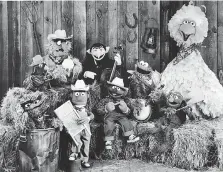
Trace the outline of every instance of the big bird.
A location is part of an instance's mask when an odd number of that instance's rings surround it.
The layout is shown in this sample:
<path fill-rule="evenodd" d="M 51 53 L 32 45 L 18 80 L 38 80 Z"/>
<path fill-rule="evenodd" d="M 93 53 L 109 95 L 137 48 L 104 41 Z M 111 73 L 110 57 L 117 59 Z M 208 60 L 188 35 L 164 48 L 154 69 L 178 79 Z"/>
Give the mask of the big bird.
<path fill-rule="evenodd" d="M 198 99 L 198 101 L 188 105 L 195 116 L 208 119 L 219 117 L 223 115 L 223 88 L 216 76 L 209 68 L 204 61 L 197 47 L 201 44 L 207 35 L 208 31 L 208 21 L 205 15 L 205 12 L 202 11 L 201 7 L 195 6 L 191 2 L 187 5 L 185 5 L 174 14 L 170 20 L 168 24 L 168 28 L 170 35 L 177 43 L 180 48 L 180 50 L 175 58 L 168 64 L 166 68 L 163 72 L 161 78 L 160 85 L 163 85 L 162 92 L 167 96 L 171 91 L 178 92 L 187 100 L 194 100 Z M 200 101 L 198 97 L 202 97 Z"/>

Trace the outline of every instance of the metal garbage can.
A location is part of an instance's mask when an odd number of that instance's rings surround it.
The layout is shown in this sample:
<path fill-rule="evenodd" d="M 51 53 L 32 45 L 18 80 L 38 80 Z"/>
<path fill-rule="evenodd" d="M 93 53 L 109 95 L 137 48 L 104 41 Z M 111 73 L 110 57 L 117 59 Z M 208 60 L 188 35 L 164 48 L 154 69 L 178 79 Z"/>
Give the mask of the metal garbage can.
<path fill-rule="evenodd" d="M 19 167 L 21 172 L 56 172 L 58 171 L 59 151 L 59 147 L 60 133 L 59 129 L 49 128 L 47 129 L 36 129 L 28 131 L 26 135 L 26 139 L 20 139 L 19 146 Z"/>

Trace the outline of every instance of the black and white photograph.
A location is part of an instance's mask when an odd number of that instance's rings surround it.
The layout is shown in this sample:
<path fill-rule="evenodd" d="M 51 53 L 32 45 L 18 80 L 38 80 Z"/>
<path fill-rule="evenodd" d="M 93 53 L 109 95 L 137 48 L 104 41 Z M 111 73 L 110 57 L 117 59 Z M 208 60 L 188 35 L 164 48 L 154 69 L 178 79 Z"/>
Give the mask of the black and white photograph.
<path fill-rule="evenodd" d="M 219 172 L 223 170 L 223 0 L 131 0 L 58 0 L 16 1 L 0 0 L 0 172 L 157 172 Z"/>

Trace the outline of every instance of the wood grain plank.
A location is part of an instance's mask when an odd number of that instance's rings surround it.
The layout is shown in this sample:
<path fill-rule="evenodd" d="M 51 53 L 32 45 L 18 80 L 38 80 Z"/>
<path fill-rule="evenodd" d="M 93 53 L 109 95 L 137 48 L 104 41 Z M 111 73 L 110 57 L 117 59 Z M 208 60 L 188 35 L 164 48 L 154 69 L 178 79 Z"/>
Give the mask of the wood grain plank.
<path fill-rule="evenodd" d="M 52 10 L 53 6 L 52 1 L 44 1 L 44 35 L 43 33 L 44 37 L 44 44 L 45 46 L 48 42 L 47 38 L 49 34 L 50 34 L 54 33 L 53 28 L 53 18 L 52 14 L 53 16 Z"/>
<path fill-rule="evenodd" d="M 62 20 L 61 22 L 62 16 L 62 2 L 60 1 L 53 1 L 53 32 L 54 32 L 58 29 L 62 29 Z"/>
<path fill-rule="evenodd" d="M 32 36 L 34 36 L 33 53 L 35 55 L 39 54 L 43 56 L 44 56 L 45 52 L 44 51 L 45 47 L 44 38 L 44 2 L 42 1 L 38 1 L 34 3 L 33 9 L 33 13 L 37 19 L 36 24 L 34 29 L 37 31 L 35 31 L 36 33 Z M 36 14 L 35 12 L 36 9 Z M 33 31 L 34 33 L 34 30 Z"/>
<path fill-rule="evenodd" d="M 96 1 L 96 28 L 97 42 L 99 42 L 107 46 L 108 44 L 108 2 L 106 1 Z"/>
<path fill-rule="evenodd" d="M 115 55 L 114 54 L 112 50 L 113 48 L 117 46 L 117 39 L 118 33 L 117 20 L 118 22 L 117 15 L 117 10 L 118 6 L 117 1 L 108 1 L 108 45 L 106 45 L 112 48 L 110 52 L 109 50 L 109 55 L 111 58 Z"/>
<path fill-rule="evenodd" d="M 136 40 L 136 42 L 132 43 L 127 40 L 126 41 L 126 68 L 129 69 L 133 70 L 135 69 L 135 65 L 138 59 L 138 24 L 137 27 L 133 29 L 127 27 L 129 26 L 125 25 L 125 27 L 126 33 L 130 33 L 126 36 L 129 36 L 130 40 L 133 40 L 135 38 L 134 31 L 137 35 Z M 137 16 L 138 18 L 138 2 L 136 1 L 129 1 L 127 4 L 127 8 L 126 15 L 128 19 L 128 22 L 133 25 L 135 23 L 135 19 L 133 18 L 133 14 L 134 12 Z"/>
<path fill-rule="evenodd" d="M 118 16 L 118 35 L 117 39 L 118 37 L 117 43 L 118 45 L 122 45 L 124 50 L 121 54 L 122 59 L 124 67 L 126 64 L 126 40 L 125 23 L 125 13 L 127 9 L 127 1 L 118 1 L 118 12 L 117 10 Z"/>
<path fill-rule="evenodd" d="M 22 86 L 22 82 L 20 73 L 22 69 L 21 68 L 21 41 L 20 43 L 21 37 L 21 28 L 20 30 L 21 22 L 21 9 L 20 2 L 17 2 L 16 5 L 16 9 L 15 24 L 15 28 L 16 40 L 15 44 L 16 50 L 15 55 L 16 53 L 15 66 L 16 66 L 15 73 L 15 86 L 19 86 L 18 87 Z"/>
<path fill-rule="evenodd" d="M 62 29 L 66 31 L 67 36 L 73 35 L 73 27 L 74 23 L 73 18 L 73 3 L 75 2 L 71 1 L 62 1 Z M 72 53 L 73 55 L 73 50 L 74 46 L 72 49 Z"/>
<path fill-rule="evenodd" d="M 160 14 L 161 12 L 160 19 L 160 71 L 162 72 L 170 61 L 169 52 L 169 44 L 170 38 L 169 34 L 168 27 L 170 9 L 170 2 L 168 1 L 161 1 L 160 4 Z"/>
<path fill-rule="evenodd" d="M 23 81 L 26 77 L 27 75 L 31 73 L 32 69 L 32 68 L 28 66 L 31 64 L 33 55 L 33 46 L 29 46 L 32 45 L 33 45 L 34 41 L 33 40 L 33 36 L 32 25 L 28 19 L 29 16 L 29 19 L 31 15 L 28 10 L 27 5 L 32 9 L 31 5 L 30 7 L 30 2 L 26 2 L 22 1 L 21 4 L 21 36 L 20 40 L 21 44 L 21 80 Z"/>
<path fill-rule="evenodd" d="M 217 1 L 196 1 L 196 5 L 205 5 L 206 7 L 206 16 L 208 19 L 209 24 L 208 27 L 208 35 L 203 42 L 202 46 L 201 47 L 201 54 L 204 60 L 212 71 L 217 75 L 217 35 Z"/>
<path fill-rule="evenodd" d="M 156 21 L 155 23 L 154 21 L 154 27 L 158 26 L 158 32 L 156 37 L 157 41 L 157 46 L 156 44 L 157 50 L 155 55 L 145 53 L 141 47 L 139 49 L 141 59 L 149 63 L 153 69 L 155 69 L 158 71 L 160 71 L 160 33 L 159 35 L 160 27 L 160 1 L 144 1 L 139 3 L 140 19 L 140 44 L 142 41 L 145 30 L 145 21 L 146 21 L 151 18 L 155 19 Z M 157 24 L 155 24 L 156 23 L 157 22 Z"/>
<path fill-rule="evenodd" d="M 87 16 L 86 23 L 87 29 L 86 48 L 88 49 L 95 43 L 96 43 L 97 39 L 96 41 L 96 2 L 94 1 L 88 1 L 86 2 Z"/>
<path fill-rule="evenodd" d="M 223 9 L 222 11 L 223 7 L 223 1 L 218 1 L 217 4 L 218 9 L 217 12 L 218 12 L 217 17 L 218 17 L 217 20 L 218 27 L 217 29 L 218 31 L 217 36 L 218 34 L 217 40 L 218 38 L 217 46 L 218 56 L 218 60 L 217 65 L 218 63 L 218 68 L 217 73 L 218 71 L 218 77 L 219 75 L 219 71 L 222 70 L 223 72 Z"/>
<path fill-rule="evenodd" d="M 1 14 L 2 20 L 2 24 L 1 28 L 2 32 L 2 44 L 3 42 L 2 51 L 3 53 L 1 59 L 2 57 L 2 84 L 1 82 L 2 88 L 2 93 L 5 94 L 8 89 L 10 85 L 9 80 L 9 75 L 10 75 L 8 63 L 9 63 L 8 56 L 8 46 L 9 48 L 8 41 L 8 3 L 9 2 L 6 1 L 2 2 L 2 16 Z"/>
<path fill-rule="evenodd" d="M 73 18 L 73 2 L 71 1 L 62 1 L 62 30 L 63 28 L 66 32 L 67 36 L 72 35 L 73 33 L 73 24 L 74 26 Z"/>
<path fill-rule="evenodd" d="M 9 87 L 13 87 L 16 85 L 15 82 L 15 71 L 19 66 L 19 64 L 16 64 L 17 57 L 16 42 L 17 42 L 16 37 L 17 33 L 16 32 L 17 27 L 18 29 L 17 20 L 17 2 L 13 1 L 8 1 L 7 6 L 8 24 L 8 61 L 7 68 L 8 66 L 8 79 Z"/>
<path fill-rule="evenodd" d="M 1 15 L 0 20 L 0 41 L 1 39 L 0 48 L 0 57 L 3 57 L 3 47 L 4 49 L 3 45 L 4 45 L 2 41 L 3 41 L 3 32 L 2 28 L 3 24 L 2 18 L 3 20 L 3 3 L 4 2 L 0 1 L 0 17 Z M 3 58 L 0 58 L 0 99 L 2 99 L 4 93 L 2 92 L 4 92 L 3 85 Z"/>
<path fill-rule="evenodd" d="M 73 45 L 74 55 L 82 61 L 84 59 L 86 52 L 86 15 L 86 1 L 74 1 L 73 16 L 73 23 L 74 21 L 73 30 Z"/>

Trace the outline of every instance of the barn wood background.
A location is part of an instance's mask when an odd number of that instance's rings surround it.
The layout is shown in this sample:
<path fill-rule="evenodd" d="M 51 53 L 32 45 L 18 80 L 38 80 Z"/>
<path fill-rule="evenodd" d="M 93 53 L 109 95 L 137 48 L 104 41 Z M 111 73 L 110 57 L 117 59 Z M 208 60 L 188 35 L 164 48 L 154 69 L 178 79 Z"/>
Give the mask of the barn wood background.
<path fill-rule="evenodd" d="M 178 49 L 175 42 L 169 37 L 169 33 L 167 29 L 167 24 L 172 15 L 185 3 L 189 1 L 157 1 L 152 1 L 60 1 L 19 1 L 0 1 L 0 99 L 10 87 L 17 86 L 21 86 L 26 76 L 31 70 L 29 66 L 33 56 L 38 54 L 45 55 L 45 51 L 44 46 L 47 42 L 47 35 L 54 32 L 57 29 L 65 29 L 68 35 L 73 35 L 73 55 L 77 57 L 82 61 L 85 56 L 85 52 L 94 42 L 100 42 L 110 46 L 111 48 L 121 44 L 124 48 L 122 55 L 125 64 L 128 69 L 133 69 L 134 65 L 137 60 L 146 60 L 155 70 L 162 71 L 170 60 L 174 58 Z M 209 22 L 209 29 L 208 38 L 206 38 L 201 48 L 202 55 L 205 61 L 212 70 L 217 74 L 223 67 L 223 2 L 219 1 L 195 1 L 196 5 L 205 5 L 207 9 L 207 15 Z M 140 47 L 145 28 L 145 21 L 152 17 L 158 22 L 159 28 L 159 34 L 157 38 L 157 53 L 155 58 L 148 54 L 144 53 Z M 125 14 L 130 24 L 134 23 L 133 13 L 136 13 L 139 22 L 136 28 L 132 29 L 125 24 Z M 134 38 L 134 31 L 137 35 L 137 39 L 135 43 L 128 42 L 126 38 L 129 31 L 130 40 Z"/>

